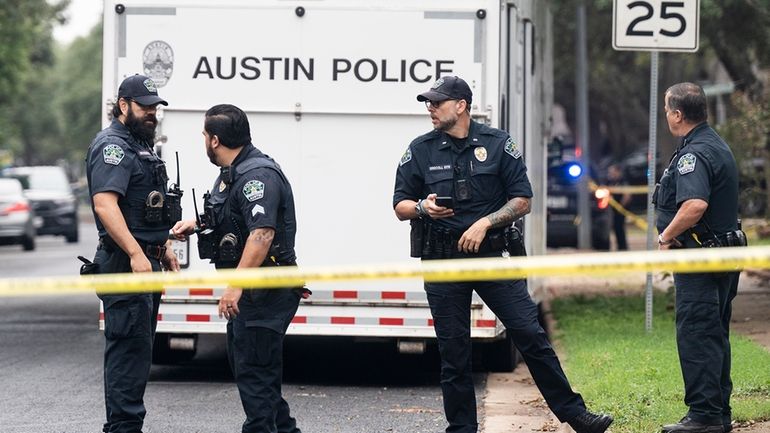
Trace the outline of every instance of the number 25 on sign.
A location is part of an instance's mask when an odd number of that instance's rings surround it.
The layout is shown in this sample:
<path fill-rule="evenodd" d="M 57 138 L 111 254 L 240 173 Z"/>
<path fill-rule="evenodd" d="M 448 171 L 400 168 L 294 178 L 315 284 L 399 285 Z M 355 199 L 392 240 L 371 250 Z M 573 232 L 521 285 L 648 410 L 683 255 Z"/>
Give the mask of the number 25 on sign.
<path fill-rule="evenodd" d="M 653 0 L 614 0 L 613 21 L 613 48 L 617 50 L 694 52 L 698 50 L 699 40 L 699 10 L 700 0 L 685 0 L 675 1 Z"/>

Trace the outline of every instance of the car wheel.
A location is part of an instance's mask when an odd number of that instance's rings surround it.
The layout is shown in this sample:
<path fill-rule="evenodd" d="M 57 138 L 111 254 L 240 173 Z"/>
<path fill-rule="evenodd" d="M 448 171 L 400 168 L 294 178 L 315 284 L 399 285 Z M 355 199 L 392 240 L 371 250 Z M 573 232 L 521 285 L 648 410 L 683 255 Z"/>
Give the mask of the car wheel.
<path fill-rule="evenodd" d="M 22 241 L 22 246 L 24 251 L 31 251 L 35 249 L 35 238 L 33 237 L 24 237 Z"/>
<path fill-rule="evenodd" d="M 79 232 L 76 228 L 73 232 L 70 232 L 65 235 L 66 242 L 69 243 L 77 243 L 79 240 Z"/>

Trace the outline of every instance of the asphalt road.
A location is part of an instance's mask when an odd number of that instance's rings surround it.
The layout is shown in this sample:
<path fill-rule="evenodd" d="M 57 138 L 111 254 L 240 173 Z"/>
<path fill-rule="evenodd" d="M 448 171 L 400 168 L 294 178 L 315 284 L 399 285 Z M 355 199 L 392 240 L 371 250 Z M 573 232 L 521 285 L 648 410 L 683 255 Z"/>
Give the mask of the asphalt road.
<path fill-rule="evenodd" d="M 99 304 L 95 295 L 49 297 L 0 298 L 0 433 L 73 433 L 98 432 L 104 420 L 102 370 L 103 337 L 97 326 Z M 286 367 L 283 392 L 301 429 L 306 433 L 357 432 L 419 433 L 443 431 L 446 425 L 443 416 L 438 373 L 438 359 L 434 348 L 427 356 L 398 356 L 391 345 L 315 339 L 289 339 L 285 352 Z M 200 339 L 201 350 L 194 360 L 184 366 L 153 366 L 145 397 L 148 414 L 145 421 L 145 433 L 239 432 L 244 417 L 237 391 L 227 365 L 221 336 Z M 74 275 L 79 267 L 76 255 L 92 256 L 96 242 L 95 228 L 85 223 L 81 229 L 81 243 L 67 245 L 62 238 L 40 237 L 35 252 L 23 252 L 19 246 L 0 246 L 0 278 L 18 277 Z M 476 377 L 478 397 L 483 396 L 486 376 L 479 373 Z"/>

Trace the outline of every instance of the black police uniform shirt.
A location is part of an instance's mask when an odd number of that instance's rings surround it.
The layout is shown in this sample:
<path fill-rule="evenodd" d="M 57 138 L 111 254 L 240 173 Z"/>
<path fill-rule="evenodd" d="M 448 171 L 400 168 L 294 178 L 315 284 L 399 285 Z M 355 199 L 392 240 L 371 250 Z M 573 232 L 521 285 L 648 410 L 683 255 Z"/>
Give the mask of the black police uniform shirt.
<path fill-rule="evenodd" d="M 224 223 L 229 229 L 234 229 L 241 245 L 246 241 L 251 231 L 261 228 L 269 228 L 275 230 L 273 244 L 267 256 L 277 254 L 275 260 L 282 264 L 293 264 L 297 261 L 294 249 L 296 230 L 296 221 L 292 190 L 290 185 L 276 169 L 263 166 L 247 169 L 244 173 L 238 168 L 249 160 L 256 158 L 265 158 L 280 171 L 280 166 L 252 145 L 247 144 L 233 161 L 230 167 L 222 171 L 214 183 L 210 198 L 219 225 Z M 224 206 L 229 206 L 235 220 L 229 223 L 223 221 L 226 214 Z"/>
<path fill-rule="evenodd" d="M 657 217 L 657 227 L 660 233 L 670 224 L 681 204 L 690 199 L 700 199 L 706 201 L 708 205 L 703 217 L 709 228 L 718 235 L 737 229 L 738 205 L 738 171 L 734 157 L 729 147 L 722 139 L 708 124 L 704 122 L 695 127 L 683 139 L 668 167 L 662 175 L 656 203 Z"/>
<path fill-rule="evenodd" d="M 87 159 L 87 178 L 91 197 L 100 192 L 116 192 L 119 196 L 118 203 L 129 230 L 137 240 L 145 243 L 161 245 L 167 241 L 170 227 L 167 223 L 149 224 L 144 221 L 144 210 L 147 196 L 156 190 L 165 197 L 167 190 L 167 179 L 163 162 L 150 146 L 137 140 L 121 122 L 115 119 L 110 126 L 98 133 L 89 148 Z M 106 229 L 94 211 L 96 225 L 100 237 L 107 235 Z M 155 168 L 162 167 L 162 171 Z"/>
<path fill-rule="evenodd" d="M 431 193 L 453 197 L 454 216 L 432 220 L 434 224 L 461 234 L 479 219 L 499 210 L 506 202 L 515 197 L 532 197 L 532 192 L 521 153 L 512 139 L 506 132 L 471 121 L 467 140 L 455 140 L 442 131 L 434 130 L 413 140 L 402 157 L 397 170 L 393 200 L 393 206 L 404 200 L 419 200 Z"/>

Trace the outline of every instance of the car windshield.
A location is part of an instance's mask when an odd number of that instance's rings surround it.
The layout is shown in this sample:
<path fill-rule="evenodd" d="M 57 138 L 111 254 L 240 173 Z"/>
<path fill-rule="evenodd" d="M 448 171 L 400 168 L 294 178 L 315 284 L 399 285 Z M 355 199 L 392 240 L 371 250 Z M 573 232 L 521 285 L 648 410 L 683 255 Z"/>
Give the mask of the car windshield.
<path fill-rule="evenodd" d="M 21 185 L 18 180 L 12 179 L 0 179 L 0 196 L 16 196 L 22 194 L 22 190 Z"/>
<path fill-rule="evenodd" d="M 21 182 L 24 189 L 35 190 L 57 191 L 66 193 L 70 192 L 70 187 L 66 176 L 61 168 L 57 167 L 27 167 L 12 170 L 6 175 L 17 179 Z"/>

